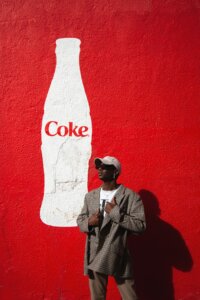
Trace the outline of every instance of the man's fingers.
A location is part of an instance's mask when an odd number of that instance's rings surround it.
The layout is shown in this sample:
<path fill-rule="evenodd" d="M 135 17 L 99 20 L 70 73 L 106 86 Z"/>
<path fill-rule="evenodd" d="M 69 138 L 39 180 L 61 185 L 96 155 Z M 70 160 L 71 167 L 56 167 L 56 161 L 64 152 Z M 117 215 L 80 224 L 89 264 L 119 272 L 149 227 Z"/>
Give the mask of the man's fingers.
<path fill-rule="evenodd" d="M 116 205 L 117 204 L 116 201 L 116 197 L 114 197 L 111 202 L 111 203 Z"/>

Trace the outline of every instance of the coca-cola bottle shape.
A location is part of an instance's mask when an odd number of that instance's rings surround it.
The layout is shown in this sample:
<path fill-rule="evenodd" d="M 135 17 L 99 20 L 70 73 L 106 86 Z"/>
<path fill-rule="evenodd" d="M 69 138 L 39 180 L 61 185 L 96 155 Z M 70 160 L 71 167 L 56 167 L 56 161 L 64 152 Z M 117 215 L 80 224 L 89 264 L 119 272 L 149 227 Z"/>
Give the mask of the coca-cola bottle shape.
<path fill-rule="evenodd" d="M 40 211 L 40 215 L 41 219 L 45 224 L 64 227 L 69 226 L 76 226 L 76 219 L 81 209 L 84 200 L 84 196 L 87 191 L 88 177 L 88 166 L 91 153 L 91 146 L 92 128 L 89 105 L 82 81 L 79 64 L 80 40 L 75 38 L 64 38 L 56 40 L 56 68 L 45 103 L 41 134 L 42 138 L 42 153 L 44 173 L 44 194 Z"/>

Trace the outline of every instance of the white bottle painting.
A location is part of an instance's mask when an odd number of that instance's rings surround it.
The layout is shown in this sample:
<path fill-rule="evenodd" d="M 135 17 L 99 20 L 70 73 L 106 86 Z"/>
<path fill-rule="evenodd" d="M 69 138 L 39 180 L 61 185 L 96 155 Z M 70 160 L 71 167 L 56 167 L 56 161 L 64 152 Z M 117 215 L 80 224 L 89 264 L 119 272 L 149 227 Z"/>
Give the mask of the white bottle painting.
<path fill-rule="evenodd" d="M 65 227 L 70 226 L 76 226 L 76 219 L 81 209 L 84 200 L 84 196 L 87 191 L 88 177 L 88 166 L 91 153 L 91 145 L 92 127 L 89 106 L 82 81 L 79 64 L 80 40 L 75 38 L 64 38 L 56 40 L 56 68 L 45 103 L 42 124 L 42 153 L 44 173 L 44 196 L 42 202 L 40 213 L 41 220 L 48 225 Z"/>

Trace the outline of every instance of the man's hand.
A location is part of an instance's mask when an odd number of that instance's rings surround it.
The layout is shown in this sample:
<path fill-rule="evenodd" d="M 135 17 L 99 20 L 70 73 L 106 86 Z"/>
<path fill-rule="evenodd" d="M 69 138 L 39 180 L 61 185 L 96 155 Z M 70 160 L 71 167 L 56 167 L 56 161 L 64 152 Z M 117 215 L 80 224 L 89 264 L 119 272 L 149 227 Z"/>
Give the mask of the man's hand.
<path fill-rule="evenodd" d="M 117 205 L 116 200 L 116 198 L 114 197 L 111 202 L 107 202 L 105 206 L 105 210 L 107 214 L 108 213 L 109 214 L 113 208 Z"/>
<path fill-rule="evenodd" d="M 100 221 L 100 213 L 98 209 L 96 212 L 97 213 L 92 214 L 89 218 L 88 221 L 88 225 L 91 226 L 98 226 Z"/>

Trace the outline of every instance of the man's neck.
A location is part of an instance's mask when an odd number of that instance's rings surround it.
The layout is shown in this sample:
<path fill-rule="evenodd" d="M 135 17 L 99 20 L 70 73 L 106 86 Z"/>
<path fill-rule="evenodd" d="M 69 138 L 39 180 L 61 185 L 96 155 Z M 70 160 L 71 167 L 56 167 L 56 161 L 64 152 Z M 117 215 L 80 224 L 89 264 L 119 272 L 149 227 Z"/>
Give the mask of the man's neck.
<path fill-rule="evenodd" d="M 103 182 L 102 187 L 103 190 L 113 190 L 118 188 L 119 184 L 117 184 L 117 182 L 113 180 L 114 181 Z"/>

